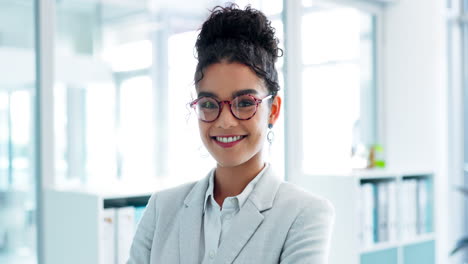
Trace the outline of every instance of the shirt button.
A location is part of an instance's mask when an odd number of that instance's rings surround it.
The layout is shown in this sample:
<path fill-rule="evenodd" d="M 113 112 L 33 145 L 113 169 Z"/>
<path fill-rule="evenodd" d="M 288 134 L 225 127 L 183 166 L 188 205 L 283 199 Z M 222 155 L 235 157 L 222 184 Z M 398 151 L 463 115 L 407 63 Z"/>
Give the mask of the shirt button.
<path fill-rule="evenodd" d="M 212 260 L 215 256 L 215 253 L 212 249 L 212 251 L 210 251 L 209 256 Z"/>

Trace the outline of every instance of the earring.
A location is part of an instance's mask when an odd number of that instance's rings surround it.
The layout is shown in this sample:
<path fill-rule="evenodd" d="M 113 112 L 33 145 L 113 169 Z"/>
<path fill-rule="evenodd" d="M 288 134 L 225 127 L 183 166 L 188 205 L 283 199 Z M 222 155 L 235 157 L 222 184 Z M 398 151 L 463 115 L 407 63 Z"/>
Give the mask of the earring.
<path fill-rule="evenodd" d="M 272 124 L 268 124 L 269 131 L 268 131 L 267 135 L 267 139 L 270 145 L 271 145 L 274 140 L 274 135 L 275 137 L 273 130 L 272 131 L 273 126 Z"/>

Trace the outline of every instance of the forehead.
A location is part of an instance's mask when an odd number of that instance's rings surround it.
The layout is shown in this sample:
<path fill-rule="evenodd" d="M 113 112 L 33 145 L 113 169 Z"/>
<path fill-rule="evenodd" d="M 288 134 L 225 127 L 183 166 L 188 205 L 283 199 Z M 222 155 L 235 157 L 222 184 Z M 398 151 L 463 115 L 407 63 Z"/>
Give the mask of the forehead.
<path fill-rule="evenodd" d="M 258 77 L 249 67 L 239 63 L 232 63 L 223 62 L 219 63 L 216 63 L 209 66 L 205 69 L 203 79 L 198 84 L 197 89 L 197 93 L 206 92 L 214 94 L 220 98 L 230 98 L 232 94 L 242 90 L 255 90 L 258 95 L 266 95 L 268 91 L 265 87 L 261 78 Z"/>

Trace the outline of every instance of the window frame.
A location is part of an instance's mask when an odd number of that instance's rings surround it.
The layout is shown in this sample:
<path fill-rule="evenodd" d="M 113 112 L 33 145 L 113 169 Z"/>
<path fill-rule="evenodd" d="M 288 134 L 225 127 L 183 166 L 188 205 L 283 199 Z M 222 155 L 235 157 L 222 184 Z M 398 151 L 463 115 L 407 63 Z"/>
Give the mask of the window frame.
<path fill-rule="evenodd" d="M 301 61 L 302 55 L 302 47 L 300 35 L 302 31 L 302 27 L 301 22 L 303 14 L 302 1 L 288 1 L 284 0 L 284 20 L 285 49 L 288 51 L 285 55 L 284 73 L 285 83 L 285 107 L 284 111 L 285 117 L 285 180 L 294 181 L 306 174 L 303 170 L 303 150 L 302 119 L 302 89 L 289 89 L 289 87 L 302 87 L 302 78 L 303 62 Z M 367 12 L 374 17 L 375 28 L 375 42 L 374 47 L 375 53 L 374 64 L 375 62 L 374 75 L 376 88 L 375 92 L 376 116 L 376 140 L 385 146 L 385 130 L 383 117 L 385 116 L 383 100 L 383 65 L 382 63 L 384 51 L 383 40 L 383 18 L 384 6 L 380 3 L 370 3 L 358 0 L 347 1 L 341 0 L 333 0 L 331 2 L 356 8 L 361 11 Z"/>
<path fill-rule="evenodd" d="M 464 184 L 465 188 L 468 188 L 468 138 L 466 135 L 466 131 L 468 131 L 468 116 L 466 113 L 468 113 L 468 52 L 468 1 L 466 0 L 462 3 L 459 4 L 462 5 L 459 21 L 460 19 L 461 42 L 460 44 L 461 46 L 462 59 L 461 72 L 464 76 L 461 76 L 462 88 L 464 95 L 464 106 L 463 113 L 465 113 L 464 119 L 464 131 L 463 135 L 465 135 L 463 139 L 464 143 L 464 153 L 463 157 L 464 167 L 463 165 L 464 173 Z M 465 198 L 464 203 L 464 216 L 465 230 L 468 230 L 468 224 L 466 220 L 468 217 L 468 203 Z M 467 254 L 465 254 L 466 259 Z"/>

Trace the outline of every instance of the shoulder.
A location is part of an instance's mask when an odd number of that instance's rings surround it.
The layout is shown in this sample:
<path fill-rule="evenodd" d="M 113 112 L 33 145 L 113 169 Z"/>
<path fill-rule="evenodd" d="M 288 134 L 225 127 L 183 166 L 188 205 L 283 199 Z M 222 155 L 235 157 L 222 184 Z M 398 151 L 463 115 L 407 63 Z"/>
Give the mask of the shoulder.
<path fill-rule="evenodd" d="M 330 201 L 325 198 L 310 192 L 294 184 L 286 182 L 282 182 L 276 196 L 275 201 L 274 207 L 286 208 L 291 213 L 297 216 L 302 215 L 307 218 L 312 217 L 323 217 L 330 220 L 334 218 L 335 212 L 334 206 Z"/>
<path fill-rule="evenodd" d="M 330 201 L 324 198 L 309 192 L 300 187 L 290 183 L 282 183 L 277 196 L 278 203 L 288 207 L 281 211 L 289 210 L 290 217 L 287 234 L 283 246 L 281 253 L 281 263 L 328 263 L 327 260 L 331 236 L 334 223 L 335 213 L 334 207 Z"/>
<path fill-rule="evenodd" d="M 147 206 L 147 210 L 153 211 L 157 214 L 164 212 L 173 211 L 183 206 L 184 200 L 187 195 L 193 188 L 197 182 L 197 181 L 193 182 L 190 182 L 166 189 L 158 191 L 153 193 L 149 199 Z"/>
<path fill-rule="evenodd" d="M 188 194 L 193 188 L 198 181 L 186 183 L 177 186 L 162 190 L 155 192 L 152 194 L 148 203 L 148 206 L 152 206 L 160 209 L 168 206 L 172 207 L 183 204 L 184 200 Z"/>

